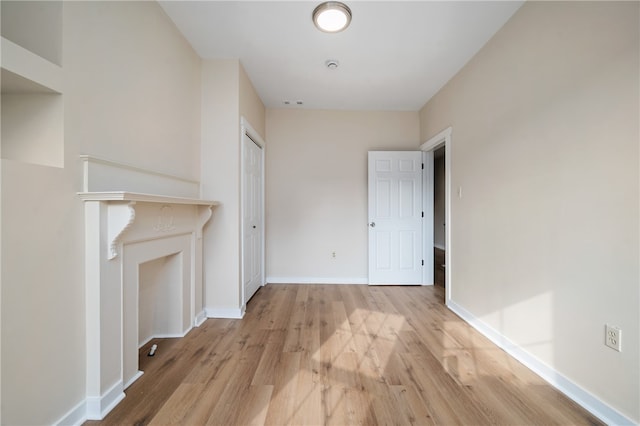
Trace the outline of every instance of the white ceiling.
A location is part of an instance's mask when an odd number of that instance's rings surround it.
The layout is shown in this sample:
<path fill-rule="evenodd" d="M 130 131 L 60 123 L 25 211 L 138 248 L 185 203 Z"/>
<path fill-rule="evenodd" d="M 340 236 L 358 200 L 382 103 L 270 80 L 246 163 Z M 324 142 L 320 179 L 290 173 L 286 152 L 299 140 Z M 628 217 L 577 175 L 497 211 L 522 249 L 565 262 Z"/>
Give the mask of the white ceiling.
<path fill-rule="evenodd" d="M 419 110 L 495 33 L 524 2 L 516 1 L 344 1 L 352 10 L 353 18 L 350 26 L 343 32 L 331 34 L 318 31 L 311 22 L 312 11 L 322 0 L 311 1 L 159 1 L 162 7 L 202 58 L 239 58 L 266 107 L 271 108 L 285 107 L 282 100 L 290 100 L 295 108 L 368 110 Z M 327 59 L 339 60 L 340 66 L 332 71 L 324 65 Z M 305 101 L 302 107 L 294 105 L 297 100 Z"/>

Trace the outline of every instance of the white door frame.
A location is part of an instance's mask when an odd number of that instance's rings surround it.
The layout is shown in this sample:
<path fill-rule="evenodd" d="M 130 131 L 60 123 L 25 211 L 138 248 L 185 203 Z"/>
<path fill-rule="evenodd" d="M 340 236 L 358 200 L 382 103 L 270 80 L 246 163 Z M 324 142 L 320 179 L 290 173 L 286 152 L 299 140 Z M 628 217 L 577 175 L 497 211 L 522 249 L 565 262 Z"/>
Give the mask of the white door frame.
<path fill-rule="evenodd" d="M 242 305 L 242 312 L 246 310 L 246 305 L 244 284 L 245 280 L 244 273 L 244 236 L 245 232 L 244 225 L 244 181 L 245 177 L 244 152 L 244 145 L 243 141 L 245 134 L 262 149 L 261 168 L 261 189 L 262 193 L 260 211 L 260 216 L 262 225 L 260 230 L 262 247 L 261 250 L 262 255 L 260 261 L 260 286 L 265 286 L 265 166 L 265 142 L 257 131 L 253 128 L 245 117 L 241 117 L 240 120 L 241 172 L 240 191 L 240 213 L 241 223 L 240 246 L 241 259 L 240 266 L 240 286 Z"/>
<path fill-rule="evenodd" d="M 433 248 L 434 234 L 434 174 L 434 155 L 433 151 L 422 151 L 422 158 L 423 168 L 422 172 L 423 204 L 423 227 L 422 246 L 424 263 L 423 270 L 422 285 L 433 285 L 435 281 L 434 276 L 434 252 Z"/>
<path fill-rule="evenodd" d="M 451 157 L 452 143 L 451 141 L 452 127 L 448 127 L 422 144 L 419 149 L 426 152 L 432 152 L 444 145 L 445 147 L 445 221 L 446 225 L 445 230 L 445 245 L 446 249 L 445 254 L 445 281 L 446 285 L 445 290 L 445 302 L 448 307 L 450 302 L 453 283 L 452 278 L 452 259 L 451 232 L 452 227 L 451 214 Z M 431 234 L 431 250 L 433 250 L 433 234 Z M 433 179 L 431 179 L 431 186 L 433 191 Z M 427 241 L 427 237 L 425 234 L 425 241 Z"/>

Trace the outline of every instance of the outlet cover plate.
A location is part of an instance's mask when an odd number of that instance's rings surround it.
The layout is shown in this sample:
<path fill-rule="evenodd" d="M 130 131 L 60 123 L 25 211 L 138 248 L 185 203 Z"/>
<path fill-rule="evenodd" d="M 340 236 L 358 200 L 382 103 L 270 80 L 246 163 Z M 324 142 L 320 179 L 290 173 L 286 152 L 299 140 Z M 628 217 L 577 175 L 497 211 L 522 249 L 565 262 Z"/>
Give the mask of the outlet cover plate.
<path fill-rule="evenodd" d="M 605 325 L 605 345 L 617 351 L 621 352 L 621 330 L 615 326 Z"/>

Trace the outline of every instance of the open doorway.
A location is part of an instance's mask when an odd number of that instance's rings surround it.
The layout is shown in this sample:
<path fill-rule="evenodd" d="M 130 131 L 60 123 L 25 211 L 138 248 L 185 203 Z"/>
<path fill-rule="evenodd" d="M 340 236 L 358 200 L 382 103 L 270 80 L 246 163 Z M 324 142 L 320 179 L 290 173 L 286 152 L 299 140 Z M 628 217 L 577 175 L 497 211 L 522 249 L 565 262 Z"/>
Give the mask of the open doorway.
<path fill-rule="evenodd" d="M 433 195 L 433 209 L 434 214 L 433 231 L 429 236 L 425 235 L 425 250 L 435 250 L 437 243 L 440 247 L 445 261 L 441 261 L 434 256 L 433 266 L 440 265 L 440 270 L 444 276 L 445 296 L 445 305 L 450 303 L 453 284 L 451 269 L 452 249 L 451 238 L 451 161 L 452 143 L 451 139 L 452 127 L 445 129 L 422 144 L 420 149 L 433 159 L 433 169 L 435 169 L 436 154 L 442 162 L 441 170 L 433 170 L 433 177 L 424 191 L 430 191 Z M 445 203 L 439 202 L 440 212 L 444 211 L 441 218 L 437 219 L 435 209 L 436 197 L 443 196 Z M 441 194 L 435 195 L 436 173 L 439 177 Z M 438 271 L 434 267 L 433 272 L 433 283 L 437 285 L 436 278 Z M 431 244 L 427 245 L 430 240 Z"/>
<path fill-rule="evenodd" d="M 445 167 L 445 147 L 443 146 L 434 151 L 434 203 L 433 222 L 434 236 L 433 240 L 434 262 L 433 271 L 434 269 L 434 284 L 445 288 L 446 252 L 446 225 L 445 214 L 446 210 L 445 205 L 445 184 L 446 180 Z"/>

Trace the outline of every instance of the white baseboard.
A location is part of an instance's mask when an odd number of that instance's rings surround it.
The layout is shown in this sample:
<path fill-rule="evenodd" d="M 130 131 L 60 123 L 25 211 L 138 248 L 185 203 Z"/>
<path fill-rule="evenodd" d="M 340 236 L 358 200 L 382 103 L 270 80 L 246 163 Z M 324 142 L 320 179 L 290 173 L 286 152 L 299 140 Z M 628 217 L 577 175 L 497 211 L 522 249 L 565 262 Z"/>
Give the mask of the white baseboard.
<path fill-rule="evenodd" d="M 123 389 L 125 390 L 141 377 L 144 373 L 144 372 L 139 370 L 126 384 L 125 382 Z"/>
<path fill-rule="evenodd" d="M 609 425 L 632 425 L 636 423 L 572 381 L 551 367 L 545 364 L 481 320 L 477 318 L 463 307 L 450 300 L 446 306 L 450 309 L 483 335 L 545 380 L 553 386 L 604 422 Z"/>
<path fill-rule="evenodd" d="M 122 381 L 119 381 L 100 397 L 88 397 L 86 400 L 86 418 L 89 420 L 101 420 L 125 397 L 123 385 Z"/>
<path fill-rule="evenodd" d="M 195 319 L 195 327 L 198 327 L 204 323 L 204 322 L 207 318 L 206 311 L 204 310 L 197 314 L 197 315 Z"/>
<path fill-rule="evenodd" d="M 244 314 L 244 310 L 240 308 L 206 308 L 206 314 L 207 318 L 218 318 L 235 319 L 239 319 L 243 318 Z"/>
<path fill-rule="evenodd" d="M 323 277 L 267 277 L 266 281 L 270 284 L 368 284 L 368 278 L 354 277 L 331 278 Z"/>
<path fill-rule="evenodd" d="M 55 426 L 71 426 L 82 425 L 87 419 L 87 405 L 85 399 L 79 403 L 61 418 L 61 419 L 54 423 Z"/>
<path fill-rule="evenodd" d="M 159 334 L 153 335 L 149 337 L 141 343 L 139 344 L 138 349 L 140 349 L 149 342 L 154 339 L 175 338 L 180 338 L 185 337 L 188 332 L 194 327 L 191 327 L 186 330 L 182 332 L 182 334 L 178 333 L 174 334 L 171 333 L 167 334 Z"/>

